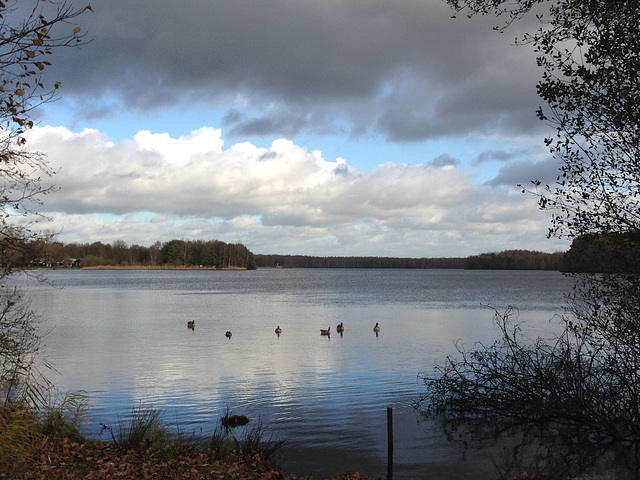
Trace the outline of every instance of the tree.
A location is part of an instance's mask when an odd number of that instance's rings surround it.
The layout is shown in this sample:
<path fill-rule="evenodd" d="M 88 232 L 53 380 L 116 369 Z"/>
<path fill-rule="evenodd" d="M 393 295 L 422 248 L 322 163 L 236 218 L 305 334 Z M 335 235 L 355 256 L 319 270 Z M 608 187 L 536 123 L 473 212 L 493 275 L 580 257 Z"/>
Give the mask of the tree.
<path fill-rule="evenodd" d="M 30 115 L 33 109 L 54 99 L 60 85 L 56 82 L 51 84 L 44 76 L 54 51 L 62 47 L 73 47 L 82 43 L 83 33 L 73 23 L 76 18 L 91 7 L 75 8 L 63 1 L 58 3 L 18 0 L 8 2 L 0 1 L 0 180 L 0 261 L 2 265 L 0 295 L 0 390 L 6 402 L 18 400 L 37 404 L 44 396 L 35 394 L 43 384 L 35 379 L 36 370 L 34 356 L 37 352 L 40 338 L 36 330 L 37 317 L 29 308 L 22 294 L 8 285 L 6 276 L 14 271 L 15 258 L 24 252 L 25 246 L 41 236 L 33 230 L 33 225 L 39 215 L 36 210 L 43 196 L 55 190 L 54 186 L 43 181 L 52 175 L 44 153 L 28 151 L 24 134 L 34 125 Z"/>
<path fill-rule="evenodd" d="M 127 264 L 128 258 L 129 248 L 126 242 L 119 240 L 115 240 L 112 244 L 112 252 L 114 260 L 116 265 L 122 266 Z"/>
<path fill-rule="evenodd" d="M 179 266 L 187 265 L 191 263 L 190 245 L 186 242 L 182 240 L 175 239 L 164 244 L 161 251 L 164 262 L 172 265 Z"/>
<path fill-rule="evenodd" d="M 637 80 L 640 73 L 640 39 L 638 33 L 640 10 L 635 0 L 446 0 L 458 12 L 466 12 L 470 15 L 493 14 L 506 17 L 502 30 L 541 4 L 548 12 L 539 14 L 541 29 L 516 41 L 522 44 L 531 44 L 537 53 L 537 63 L 543 72 L 537 87 L 538 93 L 547 105 L 537 110 L 538 117 L 556 129 L 556 136 L 544 139 L 551 152 L 562 164 L 556 185 L 544 186 L 538 181 L 532 181 L 540 198 L 540 208 L 554 210 L 550 235 L 573 237 L 590 233 L 639 230 L 640 210 L 637 203 L 640 175 L 640 84 Z"/>
<path fill-rule="evenodd" d="M 149 247 L 149 260 L 151 265 L 155 265 L 159 263 L 161 263 L 161 256 L 162 244 L 158 241 L 153 244 L 153 245 Z"/>
<path fill-rule="evenodd" d="M 214 266 L 220 263 L 219 262 L 217 252 L 218 248 L 216 247 L 218 242 L 214 241 L 207 241 L 203 246 L 202 252 L 201 263 L 206 266 Z"/>
<path fill-rule="evenodd" d="M 449 428 L 463 424 L 478 434 L 497 435 L 514 431 L 542 446 L 544 454 L 559 472 L 575 475 L 603 459 L 615 458 L 620 474 L 640 479 L 640 390 L 640 283 L 637 256 L 621 271 L 608 274 L 579 274 L 560 324 L 560 333 L 554 341 L 523 338 L 518 325 L 511 322 L 511 311 L 495 315 L 502 337 L 493 346 L 478 345 L 446 360 L 433 375 L 426 376 L 425 414 L 441 415 Z M 555 135 L 544 140 L 552 155 L 560 161 L 560 171 L 556 183 L 551 186 L 532 181 L 541 208 L 552 212 L 549 236 L 575 238 L 600 237 L 612 242 L 625 242 L 640 231 L 640 210 L 638 201 L 640 181 L 640 9 L 635 1 L 627 0 L 447 0 L 454 9 L 474 14 L 495 14 L 506 19 L 503 28 L 540 7 L 540 29 L 519 40 L 534 46 L 542 73 L 537 89 L 546 106 L 538 108 L 537 117 L 555 127 Z M 610 245 L 612 251 L 622 250 L 624 246 Z"/>
<path fill-rule="evenodd" d="M 48 386 L 48 382 L 40 368 L 49 366 L 48 362 L 38 363 L 38 353 L 42 340 L 37 328 L 39 320 L 36 314 L 30 307 L 28 300 L 15 288 L 5 288 L 0 289 L 0 387 L 1 401 L 4 406 L 15 404 L 42 405 L 46 400 L 44 387 Z"/>
<path fill-rule="evenodd" d="M 56 82 L 51 86 L 45 80 L 44 74 L 50 63 L 49 59 L 56 48 L 76 46 L 82 42 L 83 35 L 80 28 L 72 24 L 74 19 L 91 7 L 74 8 L 65 3 L 40 2 L 33 0 L 24 18 L 25 2 L 14 1 L 9 3 L 0 2 L 0 176 L 3 182 L 0 198 L 0 253 L 3 257 L 13 250 L 18 249 L 37 234 L 31 230 L 31 224 L 26 218 L 38 215 L 33 208 L 41 204 L 41 197 L 55 190 L 55 186 L 44 183 L 43 179 L 51 176 L 52 172 L 43 153 L 27 151 L 24 135 L 34 124 L 29 115 L 33 109 L 54 99 L 60 85 Z M 3 262 L 5 274 L 10 271 L 11 265 Z M 20 216 L 21 226 L 12 221 Z"/>
<path fill-rule="evenodd" d="M 637 203 L 640 185 L 640 70 L 640 41 L 638 34 L 640 11 L 635 1 L 580 1 L 572 0 L 553 7 L 551 11 L 555 28 L 533 40 L 543 54 L 537 61 L 545 70 L 537 91 L 548 104 L 548 112 L 540 108 L 537 116 L 556 127 L 556 137 L 545 139 L 552 152 L 561 162 L 561 170 L 556 186 L 546 186 L 540 200 L 540 207 L 553 209 L 551 235 L 574 237 L 587 234 L 606 234 L 640 230 L 640 210 Z M 566 45 L 562 50 L 558 47 L 561 43 Z"/>
<path fill-rule="evenodd" d="M 128 263 L 131 265 L 135 265 L 136 263 L 140 263 L 144 264 L 149 262 L 150 253 L 150 249 L 140 245 L 134 244 L 129 249 L 129 258 Z"/>

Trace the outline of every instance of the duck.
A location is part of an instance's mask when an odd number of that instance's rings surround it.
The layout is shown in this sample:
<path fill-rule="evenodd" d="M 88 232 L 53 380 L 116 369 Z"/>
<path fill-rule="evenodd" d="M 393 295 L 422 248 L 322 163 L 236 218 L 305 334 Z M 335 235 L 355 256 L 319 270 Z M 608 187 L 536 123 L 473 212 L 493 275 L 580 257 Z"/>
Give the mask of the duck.
<path fill-rule="evenodd" d="M 380 327 L 378 322 L 377 321 L 374 327 L 373 326 L 373 331 L 377 333 L 380 332 Z"/>
<path fill-rule="evenodd" d="M 230 331 L 226 331 L 225 336 L 230 339 L 231 339 L 232 335 L 232 332 Z"/>
<path fill-rule="evenodd" d="M 336 328 L 337 332 L 342 334 L 344 331 L 344 326 L 342 321 Z"/>
<path fill-rule="evenodd" d="M 239 426 L 244 426 L 254 419 L 248 417 L 244 415 L 231 415 L 227 413 L 227 415 L 221 418 L 221 424 L 227 429 L 231 428 L 235 428 Z"/>
<path fill-rule="evenodd" d="M 279 335 L 282 333 L 282 330 L 279 325 L 278 325 L 276 329 L 275 328 L 275 332 L 278 336 Z"/>
<path fill-rule="evenodd" d="M 319 330 L 321 331 L 321 335 L 330 335 L 330 327 L 329 326 L 326 330 L 324 329 Z"/>
<path fill-rule="evenodd" d="M 187 322 L 187 327 L 190 329 L 194 329 L 195 327 L 195 321 L 193 320 Z"/>

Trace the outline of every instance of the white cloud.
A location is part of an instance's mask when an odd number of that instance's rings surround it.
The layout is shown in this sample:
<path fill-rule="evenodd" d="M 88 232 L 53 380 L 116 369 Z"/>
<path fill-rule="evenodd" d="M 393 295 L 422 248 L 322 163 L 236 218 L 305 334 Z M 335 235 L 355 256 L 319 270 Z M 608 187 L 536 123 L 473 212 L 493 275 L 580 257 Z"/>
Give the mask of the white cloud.
<path fill-rule="evenodd" d="M 149 131 L 141 131 L 136 134 L 134 138 L 135 142 L 142 151 L 158 152 L 165 160 L 178 166 L 185 166 L 192 157 L 212 153 L 220 153 L 222 150 L 223 142 L 221 138 L 221 131 L 206 127 L 193 132 L 190 136 L 176 139 L 171 138 L 167 133 L 154 134 Z"/>
<path fill-rule="evenodd" d="M 74 133 L 63 127 L 39 127 L 29 134 L 29 146 L 47 152 L 51 166 L 59 171 L 54 180 L 62 191 L 46 198 L 45 209 L 53 222 L 42 227 L 62 231 L 63 242 L 111 242 L 117 239 L 145 245 L 174 238 L 211 239 L 243 243 L 256 253 L 327 255 L 455 256 L 514 248 L 552 250 L 565 247 L 544 239 L 549 215 L 536 210 L 535 199 L 507 187 L 471 185 L 469 175 L 451 162 L 415 165 L 386 162 L 366 174 L 348 165 L 346 159 L 326 160 L 319 151 L 310 151 L 286 139 L 274 140 L 269 148 L 260 148 L 246 142 L 224 148 L 220 129 L 203 128 L 175 140 L 164 134 L 141 132 L 132 139 L 115 144 L 95 129 Z"/>

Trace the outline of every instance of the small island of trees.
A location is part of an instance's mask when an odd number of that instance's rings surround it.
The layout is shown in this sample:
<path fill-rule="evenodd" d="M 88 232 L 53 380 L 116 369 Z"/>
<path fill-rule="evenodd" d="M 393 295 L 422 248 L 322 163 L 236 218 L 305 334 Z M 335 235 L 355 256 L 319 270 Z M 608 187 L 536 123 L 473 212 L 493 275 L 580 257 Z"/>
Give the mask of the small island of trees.
<path fill-rule="evenodd" d="M 12 252 L 12 257 L 2 262 L 18 266 L 41 267 L 154 267 L 163 268 L 191 267 L 225 269 L 242 269 L 253 270 L 257 268 L 254 254 L 243 244 L 226 243 L 218 240 L 205 241 L 201 240 L 190 241 L 175 239 L 164 243 L 156 242 L 148 247 L 136 244 L 130 245 L 120 239 L 110 244 L 99 242 L 81 244 L 39 240 L 26 244 L 23 248 Z"/>

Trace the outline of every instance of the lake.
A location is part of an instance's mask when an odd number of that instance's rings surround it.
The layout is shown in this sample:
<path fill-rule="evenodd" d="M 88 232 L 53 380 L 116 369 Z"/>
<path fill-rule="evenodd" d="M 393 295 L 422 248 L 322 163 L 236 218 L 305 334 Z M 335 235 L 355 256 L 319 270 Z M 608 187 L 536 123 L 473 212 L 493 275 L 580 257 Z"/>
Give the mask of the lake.
<path fill-rule="evenodd" d="M 490 306 L 502 311 L 509 305 L 519 308 L 519 320 L 532 335 L 551 335 L 573 282 L 558 272 L 504 271 L 347 269 L 260 269 L 256 271 L 143 271 L 59 270 L 46 272 L 47 279 L 61 289 L 28 280 L 33 309 L 42 314 L 46 354 L 58 371 L 50 377 L 61 390 L 84 390 L 90 398 L 90 419 L 85 433 L 102 438 L 102 425 L 114 425 L 138 406 L 157 408 L 171 430 L 186 436 L 210 435 L 226 410 L 262 421 L 267 430 L 286 443 L 276 461 L 286 472 L 324 478 L 351 468 L 369 475 L 386 476 L 387 449 L 386 408 L 393 407 L 394 479 L 470 478 L 481 472 L 493 472 L 491 452 L 463 452 L 459 445 L 448 443 L 437 426 L 423 420 L 412 404 L 421 394 L 420 372 L 431 372 L 435 363 L 456 352 L 455 341 L 470 347 L 477 341 L 491 342 L 498 336 Z M 342 321 L 346 329 L 342 336 L 334 330 Z M 382 326 L 378 336 L 372 331 L 376 321 Z M 331 336 L 322 336 L 319 332 L 331 326 Z M 187 321 L 195 321 L 195 330 L 187 329 Z M 284 331 L 279 335 L 273 333 L 278 324 Z"/>

